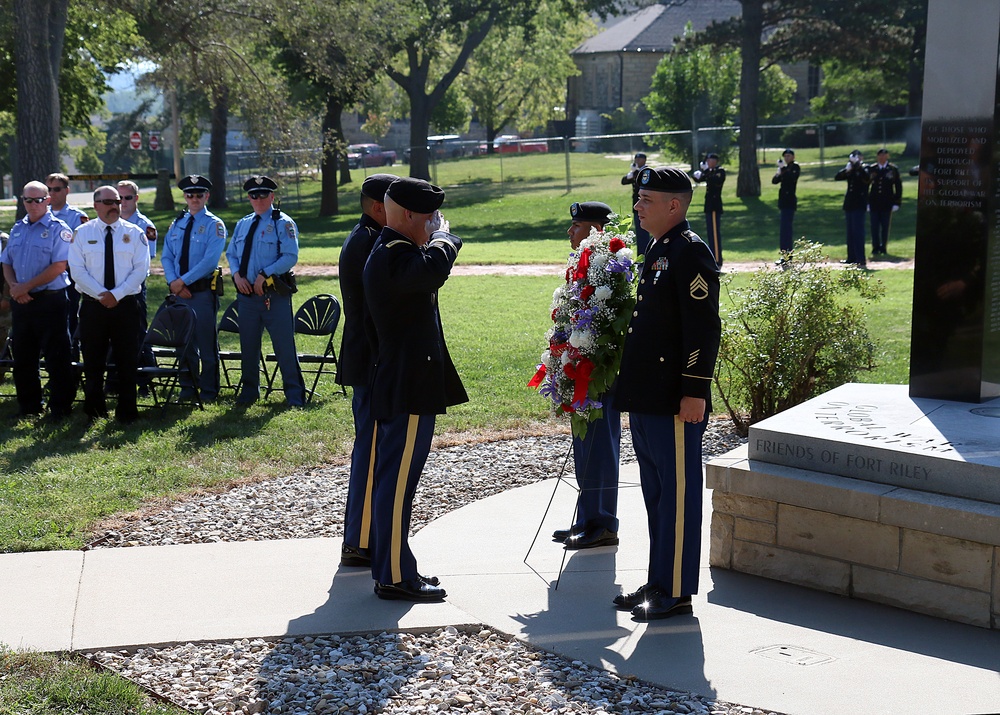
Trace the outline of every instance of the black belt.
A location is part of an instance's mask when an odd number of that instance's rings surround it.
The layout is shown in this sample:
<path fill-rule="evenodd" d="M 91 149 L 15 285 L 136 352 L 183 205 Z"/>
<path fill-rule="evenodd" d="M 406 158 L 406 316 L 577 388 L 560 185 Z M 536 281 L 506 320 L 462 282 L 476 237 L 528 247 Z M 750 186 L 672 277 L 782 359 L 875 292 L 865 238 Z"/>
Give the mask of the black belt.
<path fill-rule="evenodd" d="M 211 289 L 211 276 L 209 276 L 195 281 L 187 285 L 188 290 L 193 293 L 205 291 Z"/>
<path fill-rule="evenodd" d="M 67 288 L 60 288 L 62 289 L 41 290 L 29 293 L 29 295 L 35 298 L 53 295 L 65 295 Z"/>

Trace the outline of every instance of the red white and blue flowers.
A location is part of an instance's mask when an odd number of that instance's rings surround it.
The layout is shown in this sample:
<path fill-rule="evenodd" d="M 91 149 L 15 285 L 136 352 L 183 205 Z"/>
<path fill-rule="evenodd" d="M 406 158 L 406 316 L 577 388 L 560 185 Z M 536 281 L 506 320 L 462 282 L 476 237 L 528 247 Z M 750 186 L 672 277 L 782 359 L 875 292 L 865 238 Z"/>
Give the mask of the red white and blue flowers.
<path fill-rule="evenodd" d="M 602 399 L 617 376 L 625 334 L 635 303 L 635 283 L 638 273 L 633 250 L 634 233 L 623 228 L 619 218 L 613 215 L 604 232 L 592 229 L 591 233 L 569 257 L 565 283 L 554 291 L 552 305 L 553 326 L 547 333 L 548 347 L 543 353 L 535 375 L 528 384 L 550 400 L 552 415 L 569 415 L 574 436 L 585 436 L 588 422 L 601 416 Z"/>

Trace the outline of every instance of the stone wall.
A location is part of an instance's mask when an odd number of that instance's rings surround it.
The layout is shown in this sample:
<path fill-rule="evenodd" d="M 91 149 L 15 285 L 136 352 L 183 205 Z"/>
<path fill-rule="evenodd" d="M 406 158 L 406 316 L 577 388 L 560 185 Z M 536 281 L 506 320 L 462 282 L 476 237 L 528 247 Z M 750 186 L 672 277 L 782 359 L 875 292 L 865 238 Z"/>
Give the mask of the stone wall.
<path fill-rule="evenodd" d="M 867 600 L 987 628 L 1000 629 L 1000 505 L 748 460 L 746 445 L 706 465 L 707 486 L 713 490 L 710 565 Z"/>

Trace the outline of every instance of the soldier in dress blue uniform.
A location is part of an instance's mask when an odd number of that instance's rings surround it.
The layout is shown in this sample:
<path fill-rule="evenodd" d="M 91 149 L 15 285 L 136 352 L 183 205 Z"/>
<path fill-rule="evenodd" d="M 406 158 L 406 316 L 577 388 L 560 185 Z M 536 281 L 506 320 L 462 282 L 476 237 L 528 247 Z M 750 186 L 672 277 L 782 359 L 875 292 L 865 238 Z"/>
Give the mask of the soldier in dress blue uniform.
<path fill-rule="evenodd" d="M 648 518 L 650 549 L 647 583 L 634 592 L 615 597 L 616 608 L 630 610 L 635 620 L 651 620 L 691 612 L 691 596 L 698 591 L 702 511 L 702 440 L 710 410 L 710 390 L 721 333 L 718 268 L 709 248 L 691 230 L 685 217 L 693 195 L 690 181 L 682 171 L 670 168 L 643 171 L 637 212 L 654 239 L 642 267 L 635 310 L 628 326 L 613 406 L 628 413 Z"/>
<path fill-rule="evenodd" d="M 361 218 L 343 244 L 339 262 L 339 278 L 343 302 L 344 327 L 336 377 L 336 383 L 353 388 L 352 407 L 355 432 L 344 526 L 344 538 L 341 555 L 341 565 L 349 567 L 369 567 L 374 459 L 373 450 L 374 424 L 369 405 L 369 389 L 374 366 L 374 358 L 366 332 L 366 324 L 371 330 L 371 318 L 365 299 L 363 281 L 364 266 L 386 221 L 384 198 L 390 184 L 400 177 L 390 174 L 381 173 L 368 176 L 361 186 Z"/>
<path fill-rule="evenodd" d="M 788 260 L 784 254 L 791 252 L 794 246 L 793 228 L 794 216 L 797 209 L 797 182 L 800 175 L 800 167 L 795 161 L 795 154 L 792 149 L 786 148 L 778 162 L 776 172 L 772 179 L 772 184 L 779 184 L 778 206 L 780 215 L 779 248 L 782 255 L 777 264 L 782 265 Z"/>
<path fill-rule="evenodd" d="M 901 203 L 902 186 L 900 173 L 898 167 L 890 162 L 888 150 L 882 147 L 877 153 L 877 162 L 867 166 L 870 182 L 868 201 L 871 217 L 871 225 L 873 256 L 887 255 L 887 245 L 892 214 L 899 210 Z"/>
<path fill-rule="evenodd" d="M 707 229 L 706 234 L 707 242 L 715 257 L 718 266 L 722 267 L 723 263 L 721 236 L 721 215 L 723 211 L 723 206 L 721 193 L 726 177 L 726 171 L 719 166 L 719 156 L 715 153 L 709 153 L 705 160 L 693 174 L 695 181 L 706 183 L 706 190 L 704 208 Z"/>
<path fill-rule="evenodd" d="M 290 217 L 273 206 L 277 183 L 263 174 L 250 177 L 243 185 L 254 211 L 237 222 L 226 255 L 237 291 L 239 332 L 241 349 L 241 391 L 236 403 L 243 405 L 253 404 L 259 397 L 259 368 L 262 336 L 265 328 L 270 336 L 281 375 L 286 402 L 293 406 L 305 405 L 305 389 L 296 351 L 292 305 L 292 278 L 288 275 L 298 260 L 298 233 L 296 225 Z"/>
<path fill-rule="evenodd" d="M 603 405 L 601 417 L 590 422 L 584 438 L 572 437 L 576 481 L 580 490 L 577 505 L 575 522 L 569 530 L 558 530 L 553 533 L 553 540 L 564 543 L 566 549 L 573 550 L 618 545 L 617 493 L 618 485 L 621 429 L 619 412 L 611 406 L 611 395 L 607 393 L 597 398 Z M 570 206 L 571 225 L 567 232 L 573 250 L 578 249 L 582 241 L 590 236 L 591 228 L 601 232 L 613 213 L 611 207 L 601 202 L 579 202 Z"/>
<path fill-rule="evenodd" d="M 860 150 L 850 152 L 848 164 L 835 175 L 835 180 L 848 182 L 843 205 L 846 222 L 846 234 L 847 258 L 842 263 L 866 267 L 865 248 L 865 215 L 868 204 L 868 188 L 870 180 L 867 170 L 863 163 L 863 156 Z"/>
<path fill-rule="evenodd" d="M 70 336 L 68 330 L 68 316 L 69 312 L 67 262 L 73 233 L 69 226 L 50 212 L 48 190 L 44 183 L 32 180 L 21 189 L 26 215 L 12 227 L 6 247 L 0 255 L 4 277 L 11 300 L 14 380 L 20 416 L 39 415 L 43 410 L 39 358 L 44 354 L 49 375 L 50 396 L 48 406 L 51 418 L 58 421 L 69 416 L 76 389 L 72 368 Z"/>
<path fill-rule="evenodd" d="M 114 350 L 118 385 L 118 396 L 115 414 L 117 420 L 128 424 L 137 418 L 136 389 L 139 343 L 135 326 L 139 318 L 139 297 L 141 286 L 149 271 L 149 250 L 146 234 L 137 227 L 120 219 L 120 197 L 114 186 L 102 186 L 95 191 L 93 204 L 99 218 L 79 228 L 70 247 L 69 262 L 77 289 L 82 297 L 80 312 L 80 339 L 84 362 L 85 386 L 85 412 L 92 420 L 107 416 L 104 388 L 104 377 L 109 346 Z"/>
<path fill-rule="evenodd" d="M 362 273 L 364 292 L 373 323 L 375 366 L 370 393 L 371 414 L 376 423 L 371 565 L 377 597 L 421 602 L 441 600 L 447 595 L 434 578 L 420 577 L 408 540 L 412 501 L 431 443 L 436 415 L 468 398 L 445 344 L 438 307 L 438 290 L 447 279 L 462 242 L 450 232 L 438 209 L 444 200 L 444 191 L 420 179 L 402 178 L 392 183 L 385 196 L 386 223 Z"/>
<path fill-rule="evenodd" d="M 213 185 L 207 178 L 190 174 L 179 181 L 177 186 L 183 191 L 188 210 L 174 220 L 165 235 L 161 258 L 165 278 L 171 294 L 177 302 L 190 306 L 196 315 L 195 339 L 200 353 L 201 368 L 200 379 L 200 396 L 202 401 L 216 400 L 219 389 L 219 364 L 217 340 L 217 322 L 218 300 L 212 287 L 213 277 L 225 248 L 227 232 L 224 222 L 205 208 Z M 180 394 L 185 395 L 194 388 L 189 386 Z"/>
<path fill-rule="evenodd" d="M 64 222 L 74 231 L 89 220 L 89 216 L 82 210 L 67 203 L 69 188 L 69 177 L 62 173 L 53 173 L 48 175 L 45 182 L 51 199 L 50 210 L 53 215 Z M 76 340 L 80 296 L 73 283 L 70 275 L 70 284 L 67 290 L 69 302 L 68 318 L 71 340 Z"/>

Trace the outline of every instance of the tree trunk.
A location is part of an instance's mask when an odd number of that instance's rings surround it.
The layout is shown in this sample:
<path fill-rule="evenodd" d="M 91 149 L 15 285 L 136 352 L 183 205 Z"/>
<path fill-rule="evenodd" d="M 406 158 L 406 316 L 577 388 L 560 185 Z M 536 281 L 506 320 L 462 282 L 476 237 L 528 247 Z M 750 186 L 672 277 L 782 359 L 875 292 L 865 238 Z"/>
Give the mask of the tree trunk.
<path fill-rule="evenodd" d="M 430 179 L 429 165 L 429 152 L 427 146 L 427 138 L 429 133 L 430 115 L 433 109 L 429 98 L 420 91 L 410 95 L 411 104 L 410 111 L 410 177 L 428 180 Z"/>
<path fill-rule="evenodd" d="M 760 75 L 761 41 L 763 26 L 763 0 L 741 0 L 742 10 L 742 22 L 740 104 L 739 167 L 736 192 L 738 197 L 759 197 L 761 193 L 761 184 L 756 150 L 757 146 L 758 112 Z"/>
<path fill-rule="evenodd" d="M 209 207 L 213 209 L 219 209 L 228 207 L 226 184 L 226 177 L 229 89 L 225 86 L 221 86 L 213 90 L 212 99 L 209 168 L 209 178 L 213 186 L 210 196 Z"/>
<path fill-rule="evenodd" d="M 343 135 L 341 119 L 342 106 L 340 102 L 331 95 L 327 95 L 326 110 L 322 125 L 323 147 L 321 162 L 321 202 L 319 216 L 330 216 L 339 214 L 338 183 L 337 177 L 338 161 L 338 147 L 343 144 Z M 349 168 L 346 179 L 350 181 Z"/>
<path fill-rule="evenodd" d="M 68 4 L 68 0 L 14 0 L 14 55 L 17 80 L 16 135 L 16 151 L 13 158 L 13 192 L 18 195 L 25 182 L 44 179 L 46 175 L 62 167 L 58 148 L 61 122 L 58 83 Z M 18 201 L 18 218 L 24 215 L 23 205 Z"/>

